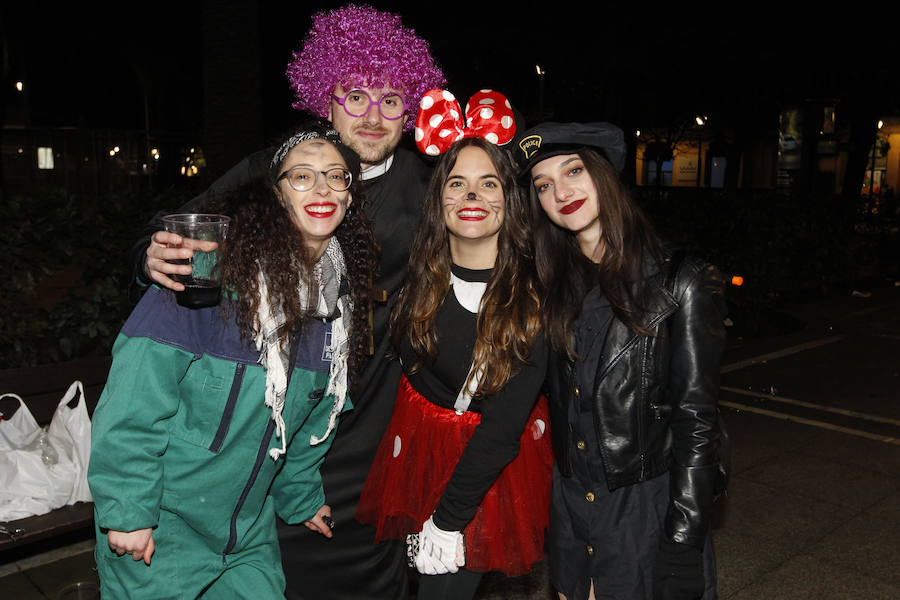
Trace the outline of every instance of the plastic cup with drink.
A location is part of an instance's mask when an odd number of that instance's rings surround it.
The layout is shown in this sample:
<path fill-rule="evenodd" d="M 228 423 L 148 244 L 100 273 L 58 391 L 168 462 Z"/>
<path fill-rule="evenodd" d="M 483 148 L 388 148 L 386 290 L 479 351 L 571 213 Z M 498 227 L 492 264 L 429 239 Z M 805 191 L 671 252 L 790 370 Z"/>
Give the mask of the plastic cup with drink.
<path fill-rule="evenodd" d="M 174 275 L 173 278 L 184 285 L 184 290 L 175 293 L 177 304 L 190 308 L 200 308 L 218 305 L 220 299 L 222 278 L 219 249 L 226 239 L 230 218 L 220 214 L 174 214 L 163 217 L 165 231 L 177 234 L 184 239 L 181 245 L 193 249 L 192 258 L 172 262 L 191 265 L 193 272 L 189 275 Z M 210 249 L 212 245 L 207 242 L 214 242 L 215 246 Z"/>

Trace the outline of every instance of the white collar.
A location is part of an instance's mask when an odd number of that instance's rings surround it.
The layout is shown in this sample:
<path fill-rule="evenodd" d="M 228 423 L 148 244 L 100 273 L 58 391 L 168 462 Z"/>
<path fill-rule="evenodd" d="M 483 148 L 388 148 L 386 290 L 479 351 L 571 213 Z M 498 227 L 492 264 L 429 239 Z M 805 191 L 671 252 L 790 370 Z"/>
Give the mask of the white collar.
<path fill-rule="evenodd" d="M 395 155 L 391 154 L 388 158 L 381 163 L 369 167 L 361 171 L 361 180 L 366 181 L 380 176 L 387 172 L 390 169 Z"/>
<path fill-rule="evenodd" d="M 477 314 L 479 309 L 482 297 L 486 290 L 487 282 L 472 282 L 464 280 L 460 278 L 451 272 L 450 277 L 450 281 L 453 292 L 461 306 L 473 314 Z"/>

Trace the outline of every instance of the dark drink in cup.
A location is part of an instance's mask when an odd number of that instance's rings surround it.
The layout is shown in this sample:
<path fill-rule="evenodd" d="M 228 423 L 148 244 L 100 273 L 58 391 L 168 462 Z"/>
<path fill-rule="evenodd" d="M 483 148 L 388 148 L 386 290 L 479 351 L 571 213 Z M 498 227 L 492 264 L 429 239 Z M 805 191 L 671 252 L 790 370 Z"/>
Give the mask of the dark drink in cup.
<path fill-rule="evenodd" d="M 178 234 L 183 239 L 180 244 L 194 251 L 190 259 L 171 259 L 172 264 L 185 264 L 191 267 L 192 274 L 173 274 L 172 278 L 185 286 L 184 290 L 176 293 L 176 301 L 181 306 L 194 309 L 214 306 L 219 303 L 221 294 L 221 272 L 219 247 L 225 242 L 230 218 L 224 215 L 187 213 L 168 215 L 162 218 L 167 232 Z"/>
<path fill-rule="evenodd" d="M 221 292 L 221 287 L 220 283 L 214 280 L 204 278 L 188 277 L 183 280 L 185 290 L 175 293 L 177 303 L 182 306 L 194 309 L 214 306 L 219 303 Z"/>

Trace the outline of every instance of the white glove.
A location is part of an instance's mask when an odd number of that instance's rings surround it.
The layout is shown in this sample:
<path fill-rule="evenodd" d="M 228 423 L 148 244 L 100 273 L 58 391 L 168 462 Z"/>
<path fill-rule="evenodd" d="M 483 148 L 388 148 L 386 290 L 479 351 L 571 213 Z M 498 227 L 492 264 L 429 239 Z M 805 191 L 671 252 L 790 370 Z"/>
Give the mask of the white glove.
<path fill-rule="evenodd" d="M 439 528 L 433 523 L 432 517 L 428 518 L 419 534 L 419 551 L 415 561 L 415 566 L 420 573 L 428 575 L 451 573 L 456 573 L 460 567 L 465 566 L 465 554 L 464 537 L 460 531 L 446 531 Z"/>

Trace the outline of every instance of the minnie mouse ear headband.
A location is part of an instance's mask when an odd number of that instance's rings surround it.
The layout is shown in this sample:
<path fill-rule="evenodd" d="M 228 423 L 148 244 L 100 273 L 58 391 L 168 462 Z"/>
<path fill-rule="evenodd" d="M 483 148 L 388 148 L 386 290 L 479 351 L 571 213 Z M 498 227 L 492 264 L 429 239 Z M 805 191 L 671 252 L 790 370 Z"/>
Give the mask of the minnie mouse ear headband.
<path fill-rule="evenodd" d="M 317 139 L 322 139 L 333 144 L 341 155 L 351 174 L 353 181 L 360 181 L 360 158 L 356 152 L 342 143 L 340 136 L 337 131 L 331 128 L 328 124 L 317 121 L 312 121 L 302 125 L 284 140 L 273 153 L 270 162 L 270 172 L 274 181 L 279 175 L 280 166 L 291 149 L 305 141 Z"/>
<path fill-rule="evenodd" d="M 415 129 L 415 141 L 420 151 L 427 155 L 436 156 L 446 152 L 456 141 L 470 137 L 478 137 L 499 146 L 509 143 L 515 135 L 516 127 L 512 106 L 504 95 L 492 90 L 481 90 L 473 96 L 466 105 L 465 114 L 460 110 L 458 101 L 453 94 L 446 90 L 434 89 L 425 93 L 420 103 Z"/>
<path fill-rule="evenodd" d="M 514 152 L 521 176 L 525 176 L 535 164 L 547 158 L 563 154 L 570 154 L 586 147 L 596 150 L 610 162 L 617 172 L 621 172 L 624 166 L 626 150 L 623 131 L 613 124 L 604 122 L 582 123 L 563 123 L 547 122 L 538 125 L 525 132 L 524 136 L 519 142 Z"/>

